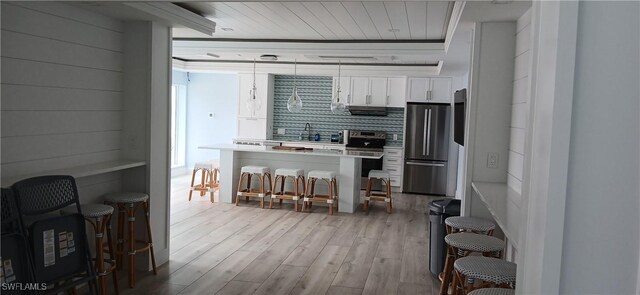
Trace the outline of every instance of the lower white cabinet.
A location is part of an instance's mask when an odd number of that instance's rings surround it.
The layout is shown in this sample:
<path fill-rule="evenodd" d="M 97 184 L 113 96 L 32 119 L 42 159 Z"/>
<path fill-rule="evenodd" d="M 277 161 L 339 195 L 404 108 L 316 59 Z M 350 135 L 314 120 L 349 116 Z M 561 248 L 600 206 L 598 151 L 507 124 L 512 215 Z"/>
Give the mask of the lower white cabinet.
<path fill-rule="evenodd" d="M 403 158 L 403 149 L 400 147 L 384 147 L 383 164 L 383 170 L 389 172 L 392 187 L 401 187 L 402 183 L 402 176 L 403 168 L 402 170 Z"/>
<path fill-rule="evenodd" d="M 263 118 L 237 118 L 237 138 L 244 139 L 272 139 L 272 127 L 268 120 Z"/>

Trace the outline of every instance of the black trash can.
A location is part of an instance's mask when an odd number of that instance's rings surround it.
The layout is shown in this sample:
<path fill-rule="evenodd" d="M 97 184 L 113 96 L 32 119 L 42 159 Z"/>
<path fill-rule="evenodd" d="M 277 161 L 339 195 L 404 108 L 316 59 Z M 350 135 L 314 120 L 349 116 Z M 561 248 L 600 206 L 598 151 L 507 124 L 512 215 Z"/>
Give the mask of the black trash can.
<path fill-rule="evenodd" d="M 446 235 L 445 218 L 452 216 L 460 216 L 460 207 L 461 201 L 456 199 L 440 199 L 429 202 L 430 228 L 429 269 L 434 276 L 438 276 L 443 269 L 446 256 L 446 245 L 444 238 Z"/>

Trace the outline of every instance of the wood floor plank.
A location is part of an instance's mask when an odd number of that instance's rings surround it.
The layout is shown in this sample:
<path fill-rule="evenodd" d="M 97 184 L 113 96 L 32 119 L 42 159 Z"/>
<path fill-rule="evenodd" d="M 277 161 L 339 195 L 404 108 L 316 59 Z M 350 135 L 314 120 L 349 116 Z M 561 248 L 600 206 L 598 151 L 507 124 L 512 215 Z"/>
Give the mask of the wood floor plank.
<path fill-rule="evenodd" d="M 375 257 L 367 279 L 363 292 L 363 294 L 373 294 L 390 295 L 397 294 L 398 285 L 400 273 L 401 263 L 400 259 L 390 259 Z"/>
<path fill-rule="evenodd" d="M 297 282 L 304 274 L 308 267 L 303 266 L 281 265 L 261 284 L 254 294 L 257 295 L 288 294 L 293 289 Z"/>
<path fill-rule="evenodd" d="M 332 286 L 327 290 L 326 295 L 362 295 L 363 293 L 363 289 L 359 289 L 343 287 L 339 286 Z"/>
<path fill-rule="evenodd" d="M 328 245 L 332 245 L 345 246 L 349 247 L 352 246 L 360 231 L 362 231 L 365 224 L 365 219 L 363 218 L 353 216 L 344 220 L 334 235 L 328 243 Z"/>
<path fill-rule="evenodd" d="M 219 295 L 247 295 L 254 294 L 259 287 L 261 283 L 257 283 L 238 281 L 230 281 L 226 286 L 214 294 Z"/>
<path fill-rule="evenodd" d="M 380 237 L 380 242 L 377 249 L 376 257 L 394 259 L 401 259 L 403 254 L 404 234 L 404 224 L 399 222 L 390 223 L 386 222 L 384 231 Z"/>
<path fill-rule="evenodd" d="M 256 235 L 252 240 L 243 247 L 243 250 L 252 251 L 257 251 L 261 252 L 266 250 L 268 248 L 281 237 L 291 228 L 301 221 L 305 215 L 300 214 L 297 212 L 288 212 L 276 222 L 272 225 L 268 227 L 264 230 Z"/>
<path fill-rule="evenodd" d="M 189 285 L 220 263 L 236 251 L 238 250 L 252 238 L 250 236 L 242 235 L 234 235 L 216 246 L 174 273 L 170 275 L 169 282 L 174 284 Z"/>
<path fill-rule="evenodd" d="M 376 239 L 358 238 L 350 249 L 335 278 L 331 285 L 362 289 L 364 288 L 379 242 L 380 241 Z"/>
<path fill-rule="evenodd" d="M 322 295 L 326 293 L 339 269 L 349 250 L 349 247 L 336 246 L 326 245 L 317 258 L 298 282 L 291 292 L 293 294 L 307 294 Z"/>
<path fill-rule="evenodd" d="M 400 282 L 398 286 L 398 290 L 397 294 L 400 295 L 414 295 L 433 294 L 437 294 L 438 290 L 432 286 L 430 285 L 425 285 L 410 283 L 404 283 Z"/>
<path fill-rule="evenodd" d="M 331 238 L 336 230 L 336 227 L 326 226 L 319 226 L 307 236 L 298 247 L 296 247 L 283 263 L 287 265 L 302 266 L 310 266 Z"/>
<path fill-rule="evenodd" d="M 386 226 L 386 220 L 379 219 L 366 219 L 365 224 L 361 229 L 358 235 L 358 237 L 368 238 L 379 239 L 384 231 Z"/>
<path fill-rule="evenodd" d="M 261 253 L 258 252 L 239 250 L 234 253 L 201 277 L 182 291 L 179 294 L 209 294 L 214 293 L 221 289 L 229 282 Z"/>
<path fill-rule="evenodd" d="M 400 275 L 400 282 L 420 284 L 423 285 L 433 285 L 429 277 L 431 274 L 428 268 L 429 255 L 428 240 L 416 237 L 405 237 L 404 250 L 402 258 L 402 263 Z"/>
<path fill-rule="evenodd" d="M 265 281 L 270 274 L 282 264 L 282 263 L 291 253 L 306 237 L 289 233 L 286 234 L 278 240 L 266 250 L 240 273 L 234 278 L 237 280 L 261 283 Z"/>

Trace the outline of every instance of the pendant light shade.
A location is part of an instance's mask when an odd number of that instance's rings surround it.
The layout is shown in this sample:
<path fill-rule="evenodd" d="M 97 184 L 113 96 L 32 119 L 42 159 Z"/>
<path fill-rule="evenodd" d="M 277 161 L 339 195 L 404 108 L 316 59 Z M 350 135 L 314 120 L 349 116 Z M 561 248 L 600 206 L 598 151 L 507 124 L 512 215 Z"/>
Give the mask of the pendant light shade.
<path fill-rule="evenodd" d="M 294 60 L 294 84 L 292 94 L 289 98 L 287 102 L 287 108 L 290 112 L 294 113 L 299 112 L 302 110 L 302 101 L 300 97 L 297 92 L 296 80 L 297 76 L 297 61 Z"/>
<path fill-rule="evenodd" d="M 332 113 L 337 114 L 341 114 L 345 112 L 345 108 L 346 108 L 345 104 L 341 101 L 340 97 L 341 93 L 341 84 L 340 86 L 341 78 L 341 64 L 339 60 L 338 75 L 338 81 L 337 79 L 338 84 L 336 88 L 336 92 L 334 94 L 330 107 Z"/>
<path fill-rule="evenodd" d="M 256 62 L 254 58 L 253 71 L 253 80 L 252 87 L 249 91 L 248 101 L 246 105 L 249 111 L 253 113 L 257 110 L 261 108 L 261 104 L 260 100 L 257 99 L 256 74 Z"/>

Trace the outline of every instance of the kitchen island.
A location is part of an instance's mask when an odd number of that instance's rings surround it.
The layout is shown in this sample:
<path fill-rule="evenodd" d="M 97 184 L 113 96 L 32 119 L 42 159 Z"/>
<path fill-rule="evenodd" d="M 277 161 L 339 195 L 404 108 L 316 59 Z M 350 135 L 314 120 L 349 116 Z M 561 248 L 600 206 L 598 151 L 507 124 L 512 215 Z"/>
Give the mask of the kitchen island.
<path fill-rule="evenodd" d="M 339 212 L 354 213 L 360 203 L 360 184 L 361 164 L 363 158 L 374 159 L 379 159 L 383 156 L 383 152 L 374 152 L 326 149 L 300 150 L 279 150 L 269 146 L 260 146 L 229 144 L 217 144 L 200 146 L 200 149 L 220 150 L 220 185 L 219 196 L 221 202 L 233 203 L 236 195 L 237 185 L 240 175 L 241 166 L 254 165 L 271 167 L 272 174 L 277 168 L 291 168 L 304 169 L 306 174 L 312 170 L 322 170 L 333 171 L 337 173 L 339 206 Z M 323 182 L 316 182 L 316 192 L 322 194 L 327 189 Z"/>

